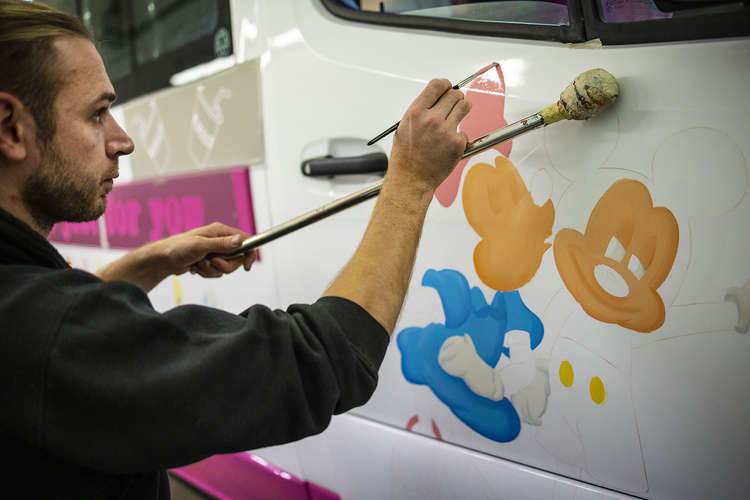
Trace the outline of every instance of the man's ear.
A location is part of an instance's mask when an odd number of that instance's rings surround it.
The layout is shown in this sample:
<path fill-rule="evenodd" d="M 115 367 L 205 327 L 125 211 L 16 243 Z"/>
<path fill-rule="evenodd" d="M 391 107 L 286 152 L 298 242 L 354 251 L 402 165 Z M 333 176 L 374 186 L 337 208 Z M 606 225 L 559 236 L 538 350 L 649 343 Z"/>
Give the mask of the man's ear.
<path fill-rule="evenodd" d="M 21 161 L 25 159 L 27 154 L 26 141 L 29 130 L 28 125 L 28 121 L 23 119 L 28 112 L 18 98 L 11 94 L 6 92 L 0 92 L 0 155 L 11 161 Z"/>

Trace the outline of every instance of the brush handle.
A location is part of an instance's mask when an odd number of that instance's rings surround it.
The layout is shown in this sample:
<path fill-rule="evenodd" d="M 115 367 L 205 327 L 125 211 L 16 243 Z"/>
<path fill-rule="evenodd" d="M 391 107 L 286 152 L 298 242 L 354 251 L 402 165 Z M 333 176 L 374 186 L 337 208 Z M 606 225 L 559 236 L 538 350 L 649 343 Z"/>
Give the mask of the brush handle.
<path fill-rule="evenodd" d="M 296 230 L 311 224 L 345 209 L 365 201 L 378 195 L 384 182 L 381 179 L 378 183 L 326 204 L 271 228 L 261 233 L 252 236 L 244 240 L 241 247 L 224 255 L 228 256 L 234 256 L 251 250 Z"/>
<path fill-rule="evenodd" d="M 497 63 L 493 63 L 481 69 L 477 72 L 462 80 L 458 83 L 452 86 L 451 88 L 456 90 L 461 88 L 479 75 L 483 73 L 496 64 Z M 367 143 L 367 147 L 374 144 L 384 137 L 395 131 L 399 127 L 400 121 L 385 130 L 369 141 Z"/>
<path fill-rule="evenodd" d="M 373 145 L 374 144 L 384 137 L 395 131 L 398 127 L 400 123 L 400 121 L 392 125 L 392 126 L 385 130 L 369 141 L 367 142 L 367 146 Z"/>
<path fill-rule="evenodd" d="M 245 253 L 278 238 L 378 195 L 383 185 L 384 179 L 377 183 L 326 204 L 316 209 L 301 215 L 244 240 L 242 246 L 223 256 L 230 257 Z M 469 143 L 461 158 L 465 159 L 519 135 L 544 125 L 544 119 L 537 113 L 488 134 Z"/>

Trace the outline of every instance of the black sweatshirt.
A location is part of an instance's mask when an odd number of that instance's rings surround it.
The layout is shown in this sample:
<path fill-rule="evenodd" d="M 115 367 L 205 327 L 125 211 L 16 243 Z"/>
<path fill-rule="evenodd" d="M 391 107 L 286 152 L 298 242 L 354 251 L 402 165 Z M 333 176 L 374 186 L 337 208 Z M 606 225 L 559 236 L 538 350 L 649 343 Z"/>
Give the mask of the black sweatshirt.
<path fill-rule="evenodd" d="M 104 282 L 90 273 L 70 268 L 47 240 L 10 214 L 0 211 L 0 498 L 78 498 L 157 499 L 170 498 L 164 469 L 188 464 L 214 454 L 242 451 L 296 440 L 325 430 L 332 416 L 365 403 L 375 389 L 378 370 L 388 343 L 388 334 L 364 309 L 346 299 L 325 297 L 310 305 L 293 305 L 285 312 L 256 305 L 237 315 L 204 306 L 184 305 L 160 314 L 153 309 L 146 294 L 134 285 L 120 281 Z"/>

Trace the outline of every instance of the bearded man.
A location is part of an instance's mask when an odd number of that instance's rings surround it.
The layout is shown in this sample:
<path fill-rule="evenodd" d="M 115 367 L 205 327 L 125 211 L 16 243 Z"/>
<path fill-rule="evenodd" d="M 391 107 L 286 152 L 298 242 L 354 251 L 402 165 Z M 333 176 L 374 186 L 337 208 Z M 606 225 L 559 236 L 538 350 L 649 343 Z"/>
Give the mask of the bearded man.
<path fill-rule="evenodd" d="M 149 244 L 112 263 L 96 275 L 70 268 L 46 238 L 55 222 L 94 220 L 103 213 L 118 170 L 118 158 L 134 151 L 133 142 L 109 113 L 116 95 L 89 32 L 76 18 L 35 2 L 0 0 L 0 319 L 0 447 L 0 496 L 4 498 L 170 498 L 165 471 L 215 454 L 247 450 L 296 440 L 325 430 L 331 416 L 367 402 L 375 387 L 379 367 L 404 300 L 426 211 L 437 186 L 448 176 L 466 147 L 466 136 L 456 128 L 471 106 L 446 80 L 432 80 L 408 109 L 398 129 L 385 182 L 366 231 L 355 254 L 317 302 L 276 311 L 255 304 L 239 315 L 190 304 L 161 313 L 154 310 L 145 294 L 166 277 L 191 270 L 209 278 L 252 265 L 252 255 L 236 261 L 209 256 L 236 249 L 247 235 L 236 229 L 214 224 Z"/>

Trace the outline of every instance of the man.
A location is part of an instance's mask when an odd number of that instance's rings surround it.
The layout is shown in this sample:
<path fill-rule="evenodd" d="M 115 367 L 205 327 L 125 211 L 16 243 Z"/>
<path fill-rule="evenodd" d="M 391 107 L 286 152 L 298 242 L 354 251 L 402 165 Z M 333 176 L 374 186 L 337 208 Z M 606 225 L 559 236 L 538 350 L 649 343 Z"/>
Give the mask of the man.
<path fill-rule="evenodd" d="M 88 32 L 76 19 L 36 3 L 0 0 L 0 397 L 0 497 L 169 498 L 164 469 L 186 464 L 216 453 L 233 452 L 292 441 L 324 430 L 332 415 L 365 403 L 375 388 L 378 370 L 403 302 L 427 208 L 437 186 L 448 176 L 466 147 L 466 136 L 455 131 L 471 105 L 445 80 L 432 80 L 409 108 L 397 130 L 385 183 L 357 252 L 317 302 L 278 312 L 256 304 L 239 315 L 192 304 L 161 313 L 154 311 L 145 293 L 167 276 L 191 271 L 213 277 L 252 265 L 251 255 L 242 261 L 208 257 L 237 247 L 246 234 L 218 223 L 146 245 L 110 265 L 96 276 L 69 267 L 45 238 L 55 222 L 91 220 L 102 214 L 117 171 L 117 159 L 132 152 L 134 144 L 109 114 L 115 93 Z"/>

